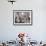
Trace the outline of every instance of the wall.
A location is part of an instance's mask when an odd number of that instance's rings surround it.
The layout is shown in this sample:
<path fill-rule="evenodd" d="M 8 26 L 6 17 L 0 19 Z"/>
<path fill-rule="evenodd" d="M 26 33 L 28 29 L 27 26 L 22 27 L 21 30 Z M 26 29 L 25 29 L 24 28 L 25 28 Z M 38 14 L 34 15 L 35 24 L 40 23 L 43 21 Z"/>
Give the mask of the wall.
<path fill-rule="evenodd" d="M 31 34 L 31 38 L 34 40 L 41 41 L 39 40 L 44 40 L 42 41 L 46 40 L 46 0 L 17 0 L 16 3 L 15 2 L 13 6 L 10 2 L 9 2 L 6 0 L 0 0 L 0 40 L 12 40 L 10 39 L 14 40 L 15 40 L 15 39 L 17 36 L 18 32 L 26 32 Z M 13 23 L 13 10 L 24 10 L 22 9 L 27 10 L 25 9 L 29 10 L 27 9 L 32 10 L 33 10 L 33 25 L 31 26 L 14 26 Z"/>

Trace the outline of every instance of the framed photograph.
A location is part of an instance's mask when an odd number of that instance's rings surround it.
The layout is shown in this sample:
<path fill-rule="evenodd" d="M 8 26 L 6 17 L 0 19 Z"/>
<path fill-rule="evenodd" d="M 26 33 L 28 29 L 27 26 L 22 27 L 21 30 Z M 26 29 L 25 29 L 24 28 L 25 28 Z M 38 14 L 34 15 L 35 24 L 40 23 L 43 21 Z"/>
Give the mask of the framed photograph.
<path fill-rule="evenodd" d="M 32 25 L 32 10 L 13 10 L 13 24 L 16 25 L 16 24 L 19 25 L 17 24 L 22 25 L 20 24 L 24 25 L 22 24 L 26 25 L 24 24 L 28 25 L 28 24 Z"/>

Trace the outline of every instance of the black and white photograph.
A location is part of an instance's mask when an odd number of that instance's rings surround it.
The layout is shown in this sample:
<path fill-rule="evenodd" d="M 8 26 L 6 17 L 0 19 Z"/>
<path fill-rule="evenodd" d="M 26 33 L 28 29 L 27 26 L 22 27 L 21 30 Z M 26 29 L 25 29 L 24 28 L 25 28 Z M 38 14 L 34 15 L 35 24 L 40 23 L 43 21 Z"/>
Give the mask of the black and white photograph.
<path fill-rule="evenodd" d="M 32 10 L 13 10 L 13 24 L 32 24 Z"/>

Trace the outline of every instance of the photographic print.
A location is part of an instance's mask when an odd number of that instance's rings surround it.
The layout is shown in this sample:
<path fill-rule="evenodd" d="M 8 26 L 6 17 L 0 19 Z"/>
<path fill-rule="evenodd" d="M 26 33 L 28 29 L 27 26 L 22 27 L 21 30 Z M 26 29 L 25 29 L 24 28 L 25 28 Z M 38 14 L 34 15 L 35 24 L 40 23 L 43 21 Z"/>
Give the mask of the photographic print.
<path fill-rule="evenodd" d="M 13 10 L 13 24 L 32 24 L 32 10 Z"/>

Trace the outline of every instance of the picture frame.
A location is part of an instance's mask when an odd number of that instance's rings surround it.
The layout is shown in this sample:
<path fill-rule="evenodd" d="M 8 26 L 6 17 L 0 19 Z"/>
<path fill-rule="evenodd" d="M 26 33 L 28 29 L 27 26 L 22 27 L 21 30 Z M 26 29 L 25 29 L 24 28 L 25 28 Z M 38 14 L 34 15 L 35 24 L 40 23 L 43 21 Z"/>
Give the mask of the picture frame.
<path fill-rule="evenodd" d="M 13 10 L 13 25 L 32 25 L 32 10 Z"/>

